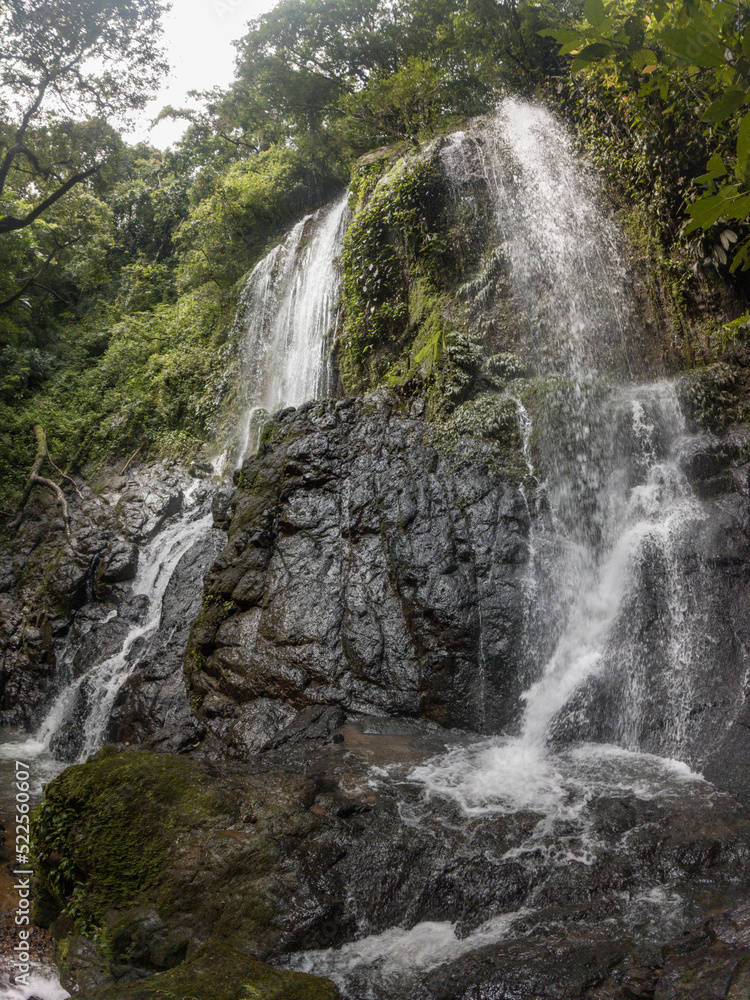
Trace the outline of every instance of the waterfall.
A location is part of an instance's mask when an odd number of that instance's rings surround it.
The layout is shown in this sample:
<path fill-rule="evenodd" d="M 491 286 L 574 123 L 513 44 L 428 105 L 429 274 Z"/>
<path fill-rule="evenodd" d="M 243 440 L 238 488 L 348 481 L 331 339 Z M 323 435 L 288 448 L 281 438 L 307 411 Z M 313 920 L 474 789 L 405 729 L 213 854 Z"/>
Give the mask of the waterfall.
<path fill-rule="evenodd" d="M 503 285 L 497 292 L 509 298 L 518 332 L 515 347 L 539 373 L 551 377 L 535 436 L 530 414 L 515 395 L 528 470 L 540 472 L 552 519 L 533 528 L 530 592 L 540 594 L 540 606 L 531 613 L 530 645 L 537 676 L 524 694 L 519 747 L 542 760 L 559 716 L 593 677 L 618 670 L 618 647 L 624 644 L 623 611 L 646 559 L 657 553 L 667 563 L 681 534 L 702 515 L 680 468 L 680 447 L 688 435 L 673 383 L 617 384 L 616 377 L 631 379 L 633 346 L 637 341 L 637 326 L 620 233 L 603 211 L 599 180 L 581 166 L 566 132 L 544 107 L 506 98 L 493 118 L 452 136 L 440 153 L 455 199 L 484 197 L 491 205 L 492 221 L 487 260 L 503 259 Z M 665 615 L 671 619 L 670 669 L 676 674 L 684 664 L 685 594 L 671 580 L 672 602 Z M 471 312 L 473 295 L 486 310 L 488 277 L 484 284 L 472 280 L 464 297 Z M 619 735 L 635 750 L 637 725 L 620 724 Z M 639 675 L 637 644 L 629 643 L 630 678 Z M 682 751 L 675 726 L 669 751 Z"/>
<path fill-rule="evenodd" d="M 345 194 L 338 202 L 304 218 L 295 225 L 282 242 L 255 267 L 246 283 L 235 323 L 242 335 L 242 368 L 246 399 L 246 414 L 237 465 L 256 447 L 263 415 L 288 406 L 295 406 L 324 394 L 328 388 L 328 366 L 324 350 L 331 345 L 339 299 L 340 279 L 337 257 L 340 251 L 347 219 L 348 198 Z"/>
<path fill-rule="evenodd" d="M 337 202 L 303 218 L 251 272 L 238 305 L 234 333 L 240 345 L 244 409 L 238 419 L 239 441 L 213 464 L 220 473 L 230 473 L 256 448 L 264 415 L 286 406 L 297 406 L 328 391 L 328 368 L 325 353 L 335 324 L 340 290 L 340 276 L 337 260 L 346 226 L 347 199 L 345 194 Z M 148 652 L 161 624 L 164 596 L 181 559 L 213 530 L 209 496 L 195 497 L 193 488 L 186 490 L 182 512 L 172 517 L 153 539 L 142 548 L 131 597 L 139 605 L 133 622 L 116 649 L 78 677 L 68 677 L 33 738 L 0 744 L 0 762 L 20 756 L 34 759 L 38 781 L 47 780 L 65 765 L 57 759 L 61 732 L 67 727 L 77 730 L 77 760 L 83 761 L 106 741 L 111 712 L 124 683 Z M 99 624 L 102 648 L 107 647 L 107 626 L 118 618 L 115 610 Z"/>
<path fill-rule="evenodd" d="M 630 342 L 634 319 L 621 236 L 616 226 L 601 211 L 598 198 L 598 177 L 582 169 L 567 133 L 544 107 L 511 98 L 504 100 L 493 117 L 464 132 L 453 133 L 440 155 L 456 200 L 477 197 L 491 201 L 494 227 L 484 275 L 470 282 L 469 305 L 476 298 L 480 311 L 488 309 L 488 284 L 509 273 L 509 285 L 502 284 L 499 297 L 510 300 L 520 349 L 537 371 L 562 371 L 580 378 L 594 370 L 631 372 Z"/>
<path fill-rule="evenodd" d="M 690 713 L 703 620 L 695 580 L 680 560 L 680 547 L 707 515 L 683 472 L 683 456 L 691 440 L 673 382 L 636 383 L 641 364 L 648 371 L 618 228 L 604 212 L 597 179 L 580 165 L 566 132 L 543 107 L 508 98 L 494 116 L 448 138 L 440 153 L 454 200 L 490 204 L 488 247 L 478 273 L 460 292 L 470 318 L 494 337 L 486 316 L 495 306 L 510 303 L 514 325 L 498 349 L 516 351 L 544 383 L 543 400 L 532 415 L 516 382 L 504 391 L 516 407 L 526 465 L 546 502 L 533 507 L 550 513 L 533 517 L 525 593 L 534 599 L 525 623 L 531 675 L 521 699 L 516 733 L 468 741 L 403 773 L 394 764 L 391 781 L 421 794 L 421 807 L 400 807 L 402 820 L 452 832 L 463 823 L 465 842 L 486 837 L 488 861 L 523 862 L 530 872 L 602 864 L 606 854 L 596 814 L 597 802 L 613 797 L 711 809 L 713 790 L 691 766 Z M 461 921 L 412 923 L 373 934 L 365 923 L 360 940 L 335 949 L 297 953 L 288 966 L 333 977 L 347 996 L 420 996 L 424 973 L 473 950 L 534 928 L 535 889 L 529 890 L 522 907 L 456 930 Z M 661 932 L 681 909 L 680 896 L 658 886 L 620 907 L 622 920 L 648 906 Z M 528 830 L 512 847 L 498 848 L 492 831 L 505 829 L 498 818 L 532 817 Z M 658 598 L 659 644 L 655 651 L 649 616 L 644 627 L 636 614 L 638 603 Z M 487 668 L 480 655 L 476 667 L 476 688 L 485 686 Z M 540 921 L 551 900 L 539 893 Z M 649 739 L 656 753 L 643 752 Z"/>

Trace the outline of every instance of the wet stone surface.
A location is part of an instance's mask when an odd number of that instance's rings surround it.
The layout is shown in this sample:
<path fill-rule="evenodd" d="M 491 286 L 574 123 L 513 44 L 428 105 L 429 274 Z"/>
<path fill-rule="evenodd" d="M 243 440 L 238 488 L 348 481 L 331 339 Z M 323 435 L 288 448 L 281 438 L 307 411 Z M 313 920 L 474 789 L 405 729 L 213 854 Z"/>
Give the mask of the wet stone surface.
<path fill-rule="evenodd" d="M 750 875 L 750 826 L 733 800 L 688 774 L 661 770 L 654 758 L 626 757 L 628 780 L 580 802 L 574 798 L 576 757 L 554 758 L 556 772 L 573 775 L 567 794 L 518 810 L 488 796 L 483 812 L 471 816 L 458 801 L 436 791 L 436 774 L 457 755 L 475 753 L 475 736 L 425 723 L 354 717 L 338 726 L 309 714 L 287 729 L 288 739 L 235 767 L 213 763 L 210 739 L 197 757 L 108 752 L 59 779 L 50 797 L 62 807 L 75 796 L 80 820 L 68 847 L 85 890 L 78 900 L 115 944 L 113 957 L 102 965 L 101 983 L 156 973 L 205 949 L 218 950 L 227 942 L 267 963 L 333 979 L 347 1000 L 407 1000 L 488 997 L 710 997 L 714 993 L 669 993 L 667 984 L 697 963 L 706 982 L 716 982 L 741 954 L 746 928 L 740 904 Z M 93 802 L 113 780 L 126 806 L 132 796 L 141 813 L 107 835 L 130 844 L 157 824 L 173 779 L 195 790 L 185 806 L 169 805 L 174 832 L 168 859 L 112 912 L 97 890 L 98 838 Z M 687 927 L 703 927 L 692 950 L 669 945 Z M 64 901 L 52 893 L 45 897 L 46 921 L 65 932 L 55 920 Z M 65 984 L 78 982 L 77 951 L 66 949 Z M 626 992 L 641 975 L 652 992 Z"/>

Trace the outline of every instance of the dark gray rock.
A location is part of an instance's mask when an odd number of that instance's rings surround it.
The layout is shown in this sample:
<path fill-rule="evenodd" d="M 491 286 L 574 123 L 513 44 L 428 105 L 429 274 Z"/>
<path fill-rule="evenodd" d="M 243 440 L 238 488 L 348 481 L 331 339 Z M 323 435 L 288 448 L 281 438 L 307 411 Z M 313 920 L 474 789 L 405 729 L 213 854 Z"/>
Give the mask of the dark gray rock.
<path fill-rule="evenodd" d="M 528 507 L 522 491 L 500 478 L 480 444 L 473 443 L 474 453 L 448 460 L 427 444 L 427 423 L 400 410 L 392 397 L 382 393 L 356 400 L 312 404 L 295 413 L 284 411 L 268 424 L 258 455 L 248 460 L 241 471 L 227 546 L 207 576 L 203 610 L 195 627 L 187 665 L 189 684 L 201 700 L 207 724 L 222 737 L 240 717 L 246 727 L 255 711 L 267 712 L 268 700 L 302 709 L 310 705 L 333 705 L 360 712 L 422 716 L 453 725 L 498 729 L 514 717 L 519 693 L 523 607 L 522 582 L 527 557 Z"/>

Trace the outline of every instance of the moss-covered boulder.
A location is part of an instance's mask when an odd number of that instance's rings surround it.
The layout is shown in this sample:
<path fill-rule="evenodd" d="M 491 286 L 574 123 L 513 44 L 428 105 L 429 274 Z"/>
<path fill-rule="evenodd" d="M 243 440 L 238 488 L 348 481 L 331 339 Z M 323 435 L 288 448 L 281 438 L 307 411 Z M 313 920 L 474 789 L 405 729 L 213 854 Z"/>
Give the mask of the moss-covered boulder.
<path fill-rule="evenodd" d="M 104 997 L 182 997 L 197 992 L 203 1000 L 245 1000 L 249 997 L 331 998 L 337 995 L 331 983 L 269 969 L 261 960 L 283 949 L 284 942 L 316 940 L 310 925 L 295 926 L 282 901 L 305 890 L 297 876 L 295 860 L 284 858 L 320 825 L 320 819 L 308 810 L 315 796 L 314 782 L 292 774 L 241 775 L 182 757 L 107 748 L 84 765 L 70 768 L 52 783 L 34 817 L 37 919 L 59 937 L 58 958 L 65 986 L 88 992 L 105 987 Z"/>
<path fill-rule="evenodd" d="M 328 980 L 306 974 L 276 969 L 235 950 L 209 944 L 194 960 L 185 962 L 176 968 L 136 982 L 118 982 L 103 989 L 76 995 L 79 1000 L 336 1000 L 340 995 L 334 984 Z"/>

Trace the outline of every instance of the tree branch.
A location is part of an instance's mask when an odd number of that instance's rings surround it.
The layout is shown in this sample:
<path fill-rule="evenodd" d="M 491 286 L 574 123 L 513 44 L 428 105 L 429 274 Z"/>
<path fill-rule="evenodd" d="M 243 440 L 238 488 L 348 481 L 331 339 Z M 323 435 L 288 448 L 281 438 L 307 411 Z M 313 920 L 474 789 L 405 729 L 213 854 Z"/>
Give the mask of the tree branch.
<path fill-rule="evenodd" d="M 47 198 L 22 219 L 9 216 L 0 217 L 0 234 L 6 233 L 24 228 L 32 223 L 45 211 L 55 203 L 77 184 L 81 183 L 98 172 L 101 168 L 101 163 L 92 168 L 74 175 L 70 178 L 55 192 Z"/>
<path fill-rule="evenodd" d="M 49 455 L 45 431 L 41 425 L 35 424 L 33 429 L 37 442 L 37 449 L 34 464 L 31 471 L 15 518 L 8 526 L 10 530 L 14 530 L 22 523 L 24 511 L 32 492 L 34 485 L 42 485 L 53 491 L 61 507 L 67 541 L 71 542 L 70 518 L 67 501 L 61 488 L 55 483 L 39 474 L 46 459 L 54 465 Z"/>
<path fill-rule="evenodd" d="M 49 72 L 45 69 L 43 77 L 38 86 L 36 97 L 25 113 L 20 125 L 15 134 L 15 144 L 8 149 L 0 167 L 0 196 L 3 192 L 9 171 L 18 152 L 23 149 L 23 138 L 31 121 L 38 111 L 40 107 L 49 83 Z"/>

